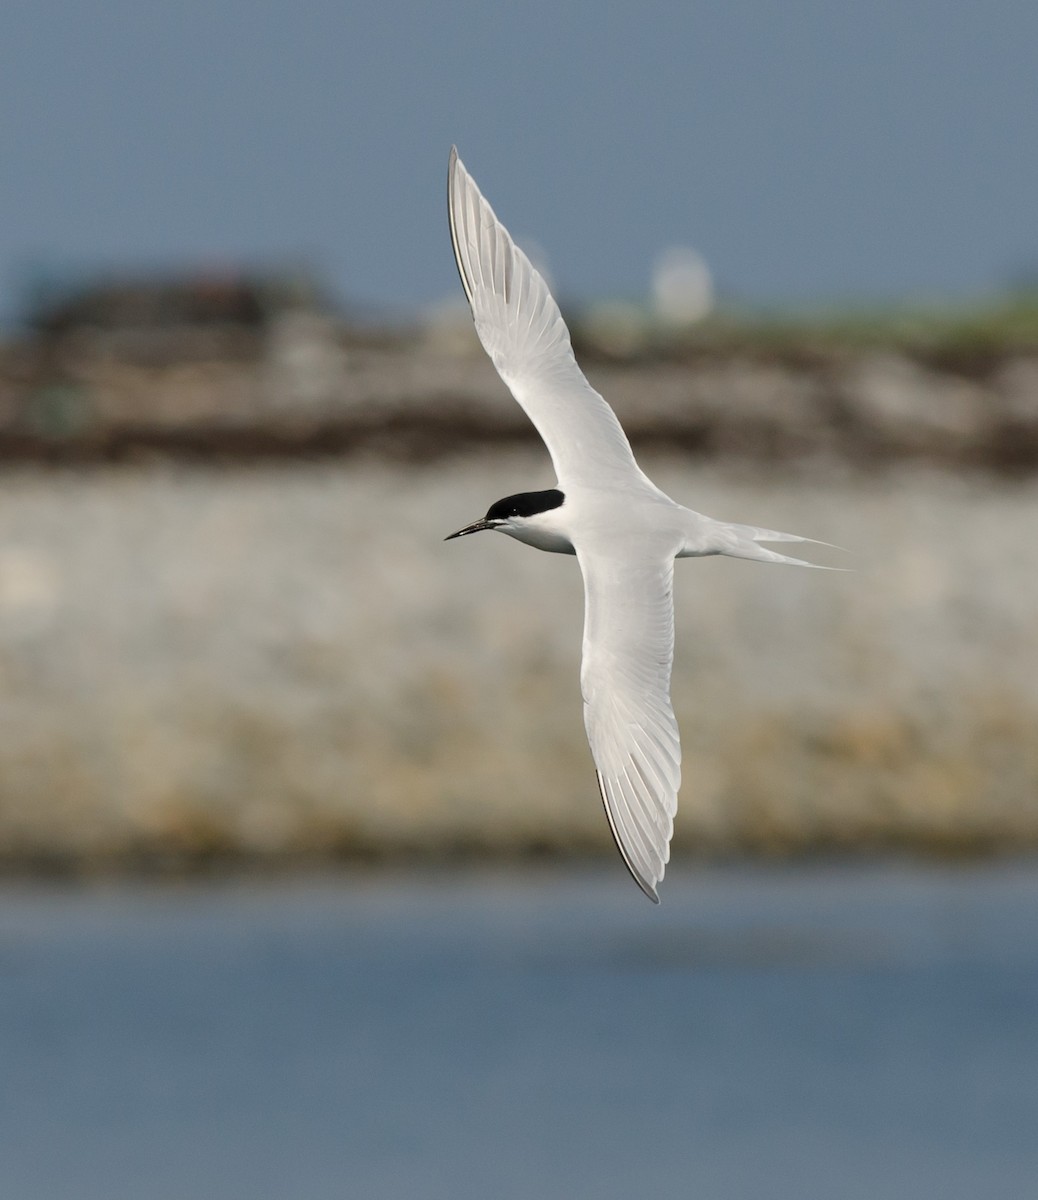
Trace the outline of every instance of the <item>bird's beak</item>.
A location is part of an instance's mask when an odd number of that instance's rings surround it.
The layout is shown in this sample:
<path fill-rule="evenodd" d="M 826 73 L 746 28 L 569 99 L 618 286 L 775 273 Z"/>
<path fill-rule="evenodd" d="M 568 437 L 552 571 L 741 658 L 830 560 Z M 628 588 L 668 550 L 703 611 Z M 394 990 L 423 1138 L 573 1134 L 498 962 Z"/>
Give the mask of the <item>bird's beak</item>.
<path fill-rule="evenodd" d="M 447 536 L 444 540 L 449 540 L 493 528 L 484 517 L 475 522 Z"/>

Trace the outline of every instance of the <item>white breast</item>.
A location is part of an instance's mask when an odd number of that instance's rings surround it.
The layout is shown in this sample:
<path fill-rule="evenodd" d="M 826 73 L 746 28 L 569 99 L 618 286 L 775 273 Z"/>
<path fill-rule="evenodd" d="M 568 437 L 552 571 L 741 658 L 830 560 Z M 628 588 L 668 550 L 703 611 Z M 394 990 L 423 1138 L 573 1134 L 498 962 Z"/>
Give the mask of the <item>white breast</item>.
<path fill-rule="evenodd" d="M 540 520 L 526 519 L 520 525 L 518 521 L 513 525 L 500 527 L 499 531 L 505 533 L 518 540 L 543 551 L 575 555 L 575 550 L 569 538 L 559 530 Z"/>

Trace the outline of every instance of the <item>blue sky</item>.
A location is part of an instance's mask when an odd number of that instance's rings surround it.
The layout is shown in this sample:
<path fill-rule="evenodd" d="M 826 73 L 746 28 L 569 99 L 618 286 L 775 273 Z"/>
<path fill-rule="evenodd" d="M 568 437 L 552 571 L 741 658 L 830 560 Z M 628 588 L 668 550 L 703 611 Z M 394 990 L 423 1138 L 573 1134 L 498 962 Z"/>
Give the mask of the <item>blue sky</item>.
<path fill-rule="evenodd" d="M 645 294 L 652 259 L 668 244 L 689 243 L 702 251 L 725 292 L 750 303 L 802 304 L 928 297 L 970 300 L 1038 267 L 1038 6 L 1033 0 L 836 2 L 829 0 L 611 3 L 373 0 L 183 0 L 162 7 L 128 0 L 7 0 L 0 52 L 0 313 L 10 314 L 26 282 L 37 274 L 156 264 L 312 262 L 345 300 L 404 313 L 457 291 L 444 214 L 446 156 L 452 140 L 512 233 L 544 247 L 560 295 L 577 300 Z"/>

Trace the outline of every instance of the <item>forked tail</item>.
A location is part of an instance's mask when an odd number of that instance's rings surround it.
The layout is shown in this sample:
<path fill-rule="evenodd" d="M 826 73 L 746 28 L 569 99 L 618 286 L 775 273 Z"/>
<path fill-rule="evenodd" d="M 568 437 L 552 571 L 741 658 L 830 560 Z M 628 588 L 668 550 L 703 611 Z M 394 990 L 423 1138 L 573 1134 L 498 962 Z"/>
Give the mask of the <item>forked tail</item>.
<path fill-rule="evenodd" d="M 831 567 L 772 551 L 759 543 L 764 542 L 787 543 L 804 543 L 824 546 L 835 549 L 842 549 L 819 540 L 742 524 L 722 522 L 715 522 L 711 534 L 711 553 L 756 561 L 779 563 L 829 570 L 844 570 L 848 568 Z"/>

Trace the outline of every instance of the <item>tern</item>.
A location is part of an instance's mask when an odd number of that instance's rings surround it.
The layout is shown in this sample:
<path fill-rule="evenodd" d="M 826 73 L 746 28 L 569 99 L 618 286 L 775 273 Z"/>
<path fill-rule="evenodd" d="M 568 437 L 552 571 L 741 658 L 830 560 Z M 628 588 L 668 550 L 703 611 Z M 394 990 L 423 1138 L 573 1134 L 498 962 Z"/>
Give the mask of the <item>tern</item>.
<path fill-rule="evenodd" d="M 642 891 L 655 903 L 668 860 L 681 775 L 679 731 L 669 696 L 674 645 L 673 570 L 675 558 L 716 555 L 812 567 L 816 564 L 768 550 L 761 542 L 816 542 L 811 539 L 767 529 L 715 520 L 676 503 L 653 484 L 637 465 L 630 444 L 612 408 L 589 384 L 575 360 L 567 327 L 545 281 L 496 216 L 452 146 L 448 174 L 448 215 L 454 255 L 479 339 L 501 377 L 544 441 L 558 478 L 556 487 L 507 496 L 491 505 L 485 516 L 449 535 L 447 541 L 490 529 L 545 551 L 576 555 L 585 583 L 585 615 L 580 678 L 585 725 L 604 809 L 622 859 Z"/>

